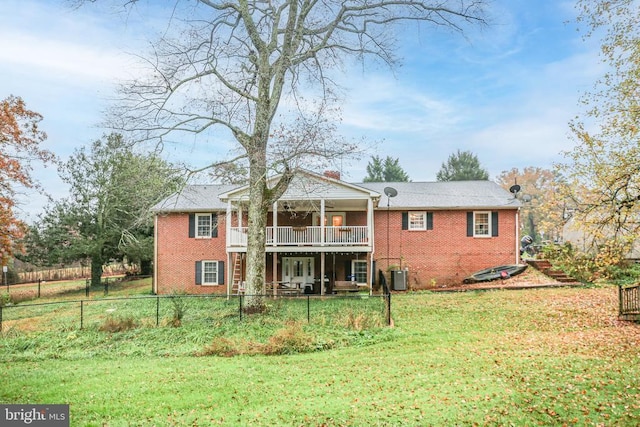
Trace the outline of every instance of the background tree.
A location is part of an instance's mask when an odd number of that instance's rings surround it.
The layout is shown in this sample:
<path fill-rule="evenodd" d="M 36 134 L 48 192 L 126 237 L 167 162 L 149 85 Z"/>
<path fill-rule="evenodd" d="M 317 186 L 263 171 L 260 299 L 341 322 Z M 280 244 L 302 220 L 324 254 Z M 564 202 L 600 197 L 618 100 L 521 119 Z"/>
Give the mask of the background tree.
<path fill-rule="evenodd" d="M 363 182 L 406 182 L 410 181 L 408 175 L 399 164 L 399 158 L 392 159 L 389 155 L 383 160 L 377 156 L 372 156 L 371 160 L 368 164 L 366 169 L 368 174 L 363 180 Z"/>
<path fill-rule="evenodd" d="M 573 226 L 582 230 L 595 248 L 605 242 L 618 241 L 621 246 L 628 246 L 640 232 L 640 171 L 638 167 L 640 163 L 640 25 L 640 8 L 637 1 L 619 0 L 608 1 L 598 0 L 579 0 L 577 4 L 580 11 L 579 21 L 587 26 L 587 37 L 601 36 L 601 57 L 609 67 L 607 72 L 597 83 L 594 90 L 586 94 L 582 100 L 589 110 L 569 124 L 576 144 L 574 149 L 565 154 L 566 162 L 557 166 L 568 178 L 567 192 L 574 206 Z"/>
<path fill-rule="evenodd" d="M 111 134 L 104 139 L 96 141 L 89 147 L 80 148 L 61 168 L 61 177 L 70 187 L 70 196 L 49 208 L 32 229 L 32 233 L 27 240 L 30 255 L 41 262 L 51 263 L 91 260 L 92 285 L 100 284 L 103 265 L 110 260 L 121 260 L 125 256 L 146 265 L 153 257 L 152 233 L 153 223 L 149 208 L 181 187 L 184 183 L 177 170 L 154 154 L 142 154 L 133 152 L 129 145 L 119 134 Z M 46 254 L 37 251 L 38 246 L 46 248 Z"/>
<path fill-rule="evenodd" d="M 307 169 L 318 159 L 342 158 L 351 149 L 324 140 L 289 138 L 289 143 L 300 148 L 300 152 L 271 151 L 270 141 L 281 123 L 285 129 L 300 128 L 303 123 L 311 135 L 320 136 L 314 129 L 336 121 L 330 110 L 335 103 L 335 85 L 331 70 L 342 66 L 346 58 L 372 58 L 393 66 L 396 50 L 394 30 L 405 31 L 408 23 L 427 23 L 460 31 L 463 24 L 481 22 L 483 0 L 432 1 L 392 0 L 365 2 L 355 0 L 337 1 L 280 0 L 275 2 L 244 0 L 233 2 L 202 0 L 196 2 L 175 1 L 170 25 L 163 29 L 163 39 L 154 44 L 154 52 L 148 61 L 153 70 L 148 75 L 123 87 L 123 114 L 113 122 L 123 130 L 141 131 L 140 139 L 159 138 L 162 142 L 169 133 L 217 131 L 236 139 L 249 166 L 248 244 L 247 251 L 246 291 L 248 295 L 264 295 L 265 275 L 265 229 L 268 210 L 286 189 L 302 157 Z M 246 303 L 252 310 L 265 305 L 261 297 L 250 297 Z M 303 92 L 314 93 L 309 89 L 317 90 L 311 102 L 303 97 Z M 139 3 L 121 0 L 121 4 L 130 5 Z"/>
<path fill-rule="evenodd" d="M 463 151 L 457 150 L 457 152 L 450 155 L 445 163 L 443 162 L 440 170 L 437 174 L 436 177 L 438 181 L 451 181 L 474 180 L 488 180 L 489 176 L 488 171 L 482 167 L 476 155 L 469 151 Z"/>
<path fill-rule="evenodd" d="M 222 184 L 229 184 L 246 185 L 248 182 L 248 166 L 243 164 L 240 161 L 220 163 L 215 165 L 209 173 L 214 182 L 218 182 Z"/>
<path fill-rule="evenodd" d="M 31 174 L 33 161 L 41 161 L 45 164 L 54 161 L 54 154 L 40 146 L 46 138 L 46 134 L 39 129 L 39 124 L 42 119 L 41 115 L 26 108 L 24 101 L 20 97 L 10 96 L 0 102 L 0 265 L 7 265 L 7 261 L 15 252 L 15 245 L 22 237 L 26 227 L 24 223 L 16 217 L 14 212 L 16 192 L 20 186 L 27 188 L 33 188 L 36 184 Z"/>
<path fill-rule="evenodd" d="M 520 185 L 521 191 L 518 196 L 523 203 L 520 215 L 520 229 L 522 235 L 530 235 L 535 241 L 548 240 L 556 240 L 561 237 L 565 204 L 561 196 L 560 186 L 562 181 L 552 170 L 529 166 L 520 171 L 517 167 L 508 171 L 504 171 L 496 178 L 496 182 L 508 191 L 515 184 Z"/>

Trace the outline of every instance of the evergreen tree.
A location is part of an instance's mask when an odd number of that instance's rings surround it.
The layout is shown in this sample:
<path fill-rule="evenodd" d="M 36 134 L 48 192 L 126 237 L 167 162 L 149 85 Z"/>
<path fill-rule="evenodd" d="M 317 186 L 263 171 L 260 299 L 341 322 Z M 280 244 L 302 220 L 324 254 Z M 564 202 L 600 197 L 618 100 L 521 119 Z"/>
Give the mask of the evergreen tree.
<path fill-rule="evenodd" d="M 363 179 L 363 182 L 406 182 L 410 181 L 408 174 L 403 169 L 399 164 L 399 158 L 394 159 L 388 156 L 383 160 L 377 156 L 373 156 L 367 167 L 368 176 Z"/>
<path fill-rule="evenodd" d="M 489 180 L 489 172 L 481 166 L 477 156 L 470 151 L 463 151 L 457 150 L 457 152 L 450 155 L 447 161 L 443 163 L 441 169 L 436 176 L 438 181 L 452 181 L 475 180 Z"/>
<path fill-rule="evenodd" d="M 104 140 L 95 141 L 90 147 L 82 147 L 62 166 L 61 177 L 70 187 L 71 196 L 52 205 L 32 228 L 26 240 L 27 260 L 42 264 L 91 260 L 92 284 L 99 284 L 103 265 L 111 259 L 121 260 L 124 256 L 143 265 L 149 264 L 153 254 L 153 223 L 150 208 L 156 203 L 184 185 L 180 172 L 154 154 L 139 154 L 132 151 L 130 145 L 118 134 L 111 134 Z"/>

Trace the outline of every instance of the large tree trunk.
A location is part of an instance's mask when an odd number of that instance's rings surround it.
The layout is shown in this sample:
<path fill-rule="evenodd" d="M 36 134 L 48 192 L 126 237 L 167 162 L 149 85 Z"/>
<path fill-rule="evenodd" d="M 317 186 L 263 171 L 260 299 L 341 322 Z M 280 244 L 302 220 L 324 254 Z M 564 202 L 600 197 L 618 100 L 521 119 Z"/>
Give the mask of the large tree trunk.
<path fill-rule="evenodd" d="M 93 255 L 91 258 L 91 286 L 98 286 L 101 284 L 101 280 L 103 263 L 102 257 L 99 255 Z"/>
<path fill-rule="evenodd" d="M 246 271 L 246 310 L 254 312 L 264 310 L 265 278 L 266 280 L 265 265 L 266 226 L 268 210 L 270 203 L 269 190 L 267 186 L 267 176 L 266 157 L 263 150 L 255 150 L 250 158 L 250 196 L 248 212 L 248 237 Z"/>

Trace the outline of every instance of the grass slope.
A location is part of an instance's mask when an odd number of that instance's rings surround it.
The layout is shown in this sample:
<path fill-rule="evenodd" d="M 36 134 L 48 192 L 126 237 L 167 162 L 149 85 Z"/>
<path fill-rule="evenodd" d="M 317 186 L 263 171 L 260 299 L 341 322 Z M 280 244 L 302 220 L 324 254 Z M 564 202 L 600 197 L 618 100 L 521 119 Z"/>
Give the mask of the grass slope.
<path fill-rule="evenodd" d="M 347 346 L 301 354 L 227 357 L 194 355 L 222 337 L 214 329 L 225 329 L 239 340 L 244 326 L 246 334 L 260 334 L 264 329 L 252 323 L 232 326 L 185 322 L 181 327 L 138 328 L 118 333 L 71 329 L 37 333 L 5 332 L 0 342 L 0 359 L 5 367 L 0 395 L 2 403 L 70 403 L 72 426 L 208 426 L 213 425 L 300 426 L 545 425 L 640 425 L 640 391 L 637 379 L 640 372 L 640 326 L 617 321 L 615 287 L 594 288 L 479 292 L 456 294 L 418 293 L 393 296 L 394 328 L 343 328 L 322 324 L 302 325 L 306 336 L 328 340 L 348 336 Z M 40 347 L 48 356 L 38 356 Z"/>

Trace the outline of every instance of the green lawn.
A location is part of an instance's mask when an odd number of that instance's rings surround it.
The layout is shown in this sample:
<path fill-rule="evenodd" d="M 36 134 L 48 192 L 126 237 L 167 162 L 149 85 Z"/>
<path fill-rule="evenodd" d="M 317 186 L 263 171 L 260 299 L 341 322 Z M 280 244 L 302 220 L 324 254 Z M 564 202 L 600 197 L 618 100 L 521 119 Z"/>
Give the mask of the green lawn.
<path fill-rule="evenodd" d="M 184 321 L 181 327 L 142 325 L 118 333 L 103 332 L 92 326 L 80 331 L 55 318 L 66 316 L 62 311 L 48 315 L 51 327 L 41 332 L 13 328 L 5 331 L 0 341 L 0 361 L 4 365 L 0 398 L 1 403 L 70 403 L 73 426 L 179 426 L 238 425 L 285 426 L 562 425 L 640 425 L 640 325 L 616 321 L 617 295 L 614 287 L 599 287 L 443 294 L 426 292 L 394 295 L 392 303 L 395 328 L 390 329 L 373 322 L 353 321 L 367 317 L 344 312 L 358 309 L 334 309 L 333 315 L 343 320 L 333 324 L 328 312 L 311 322 L 283 319 L 277 326 L 264 318 L 208 322 Z M 309 339 L 314 345 L 300 347 L 304 353 L 277 355 L 202 356 L 212 344 L 228 339 L 248 349 L 283 335 L 290 344 Z"/>

